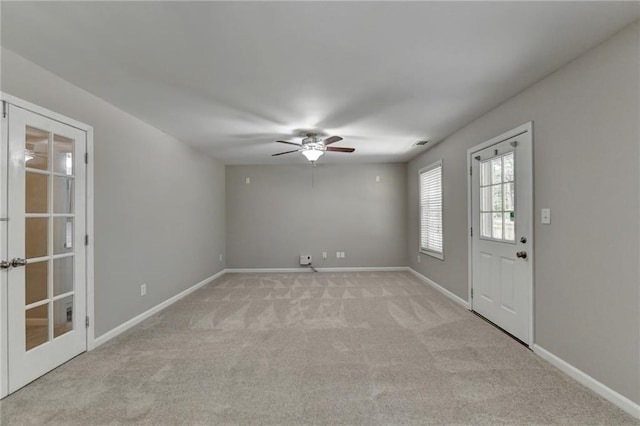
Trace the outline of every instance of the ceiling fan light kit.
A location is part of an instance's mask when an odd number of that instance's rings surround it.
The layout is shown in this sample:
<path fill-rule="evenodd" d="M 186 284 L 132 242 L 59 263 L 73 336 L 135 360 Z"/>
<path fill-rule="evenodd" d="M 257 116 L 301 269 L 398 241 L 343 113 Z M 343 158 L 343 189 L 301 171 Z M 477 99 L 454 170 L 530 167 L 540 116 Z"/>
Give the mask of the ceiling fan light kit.
<path fill-rule="evenodd" d="M 341 152 L 350 153 L 355 151 L 355 148 L 328 147 L 326 146 L 342 140 L 343 138 L 339 136 L 330 136 L 323 140 L 319 140 L 319 135 L 316 133 L 307 133 L 305 138 L 300 143 L 278 140 L 276 142 L 299 146 L 300 149 L 273 154 L 272 157 L 295 152 L 299 152 L 309 161 L 314 164 L 324 153 L 326 151 Z"/>
<path fill-rule="evenodd" d="M 310 149 L 302 150 L 301 152 L 310 162 L 314 162 L 318 160 L 324 153 L 325 152 L 319 149 L 311 148 Z"/>

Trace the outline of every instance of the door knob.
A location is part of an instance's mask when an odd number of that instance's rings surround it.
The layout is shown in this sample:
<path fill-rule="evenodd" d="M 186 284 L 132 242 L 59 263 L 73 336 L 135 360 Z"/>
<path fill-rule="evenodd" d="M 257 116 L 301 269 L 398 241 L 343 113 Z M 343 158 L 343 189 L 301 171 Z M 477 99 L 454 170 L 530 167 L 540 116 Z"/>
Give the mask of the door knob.
<path fill-rule="evenodd" d="M 527 257 L 527 252 L 525 251 L 521 251 L 516 253 L 516 257 L 519 258 L 526 259 Z"/>
<path fill-rule="evenodd" d="M 11 267 L 12 266 L 10 262 L 2 260 L 1 262 L 0 260 L 0 269 L 7 269 Z"/>
<path fill-rule="evenodd" d="M 21 266 L 25 266 L 27 264 L 27 260 L 23 258 L 15 258 L 10 261 L 10 266 L 15 267 Z"/>

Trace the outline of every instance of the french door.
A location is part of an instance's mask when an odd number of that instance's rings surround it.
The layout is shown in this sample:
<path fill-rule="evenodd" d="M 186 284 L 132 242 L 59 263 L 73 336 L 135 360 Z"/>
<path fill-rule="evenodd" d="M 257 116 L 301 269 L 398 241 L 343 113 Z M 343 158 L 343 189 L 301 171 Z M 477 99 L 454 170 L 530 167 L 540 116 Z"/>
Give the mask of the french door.
<path fill-rule="evenodd" d="M 84 161 L 86 149 L 86 132 L 8 103 L 7 116 L 4 120 L 3 139 L 7 156 L 6 174 L 0 180 L 7 182 L 3 203 L 3 227 L 2 270 L 6 290 L 3 303 L 4 318 L 7 322 L 5 351 L 6 357 L 7 391 L 11 393 L 87 349 L 85 320 L 86 314 L 86 256 L 85 245 L 86 223 L 86 166 Z"/>
<path fill-rule="evenodd" d="M 471 167 L 470 192 L 471 242 L 471 269 L 472 309 L 526 344 L 532 344 L 532 320 L 533 276 L 532 261 L 533 249 L 532 187 L 533 181 L 532 158 L 532 128 L 530 123 L 484 143 L 469 152 L 469 160 Z"/>

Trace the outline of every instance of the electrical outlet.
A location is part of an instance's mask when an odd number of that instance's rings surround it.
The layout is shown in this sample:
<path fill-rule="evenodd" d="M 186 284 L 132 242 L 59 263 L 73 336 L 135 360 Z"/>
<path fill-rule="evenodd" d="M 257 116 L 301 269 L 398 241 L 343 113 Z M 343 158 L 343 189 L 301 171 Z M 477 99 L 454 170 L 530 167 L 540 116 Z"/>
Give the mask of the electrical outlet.
<path fill-rule="evenodd" d="M 147 291 L 146 284 L 142 283 L 144 284 L 141 284 L 140 290 L 141 292 L 141 296 L 145 296 Z"/>
<path fill-rule="evenodd" d="M 417 262 L 420 263 L 421 263 L 421 256 L 419 255 L 417 255 Z"/>
<path fill-rule="evenodd" d="M 222 262 L 223 260 L 223 255 L 221 254 L 219 254 L 219 261 Z"/>
<path fill-rule="evenodd" d="M 345 252 L 341 252 L 341 258 L 343 258 L 344 260 L 345 256 Z"/>
<path fill-rule="evenodd" d="M 327 259 L 327 252 L 322 252 L 322 259 Z"/>
<path fill-rule="evenodd" d="M 338 258 L 339 260 L 340 256 L 340 252 L 336 252 L 336 258 Z"/>

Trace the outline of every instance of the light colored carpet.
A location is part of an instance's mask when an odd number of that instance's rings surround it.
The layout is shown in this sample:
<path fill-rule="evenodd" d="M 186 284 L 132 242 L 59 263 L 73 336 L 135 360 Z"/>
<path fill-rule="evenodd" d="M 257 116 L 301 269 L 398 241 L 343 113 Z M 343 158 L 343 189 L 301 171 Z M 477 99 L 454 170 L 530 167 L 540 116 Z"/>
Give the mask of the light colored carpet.
<path fill-rule="evenodd" d="M 78 357 L 0 402 L 2 424 L 138 424 L 161 425 L 186 424 L 355 424 L 372 425 L 415 424 L 639 424 L 634 419 L 555 369 L 518 343 L 405 272 L 369 273 L 227 274 L 103 346 Z"/>

